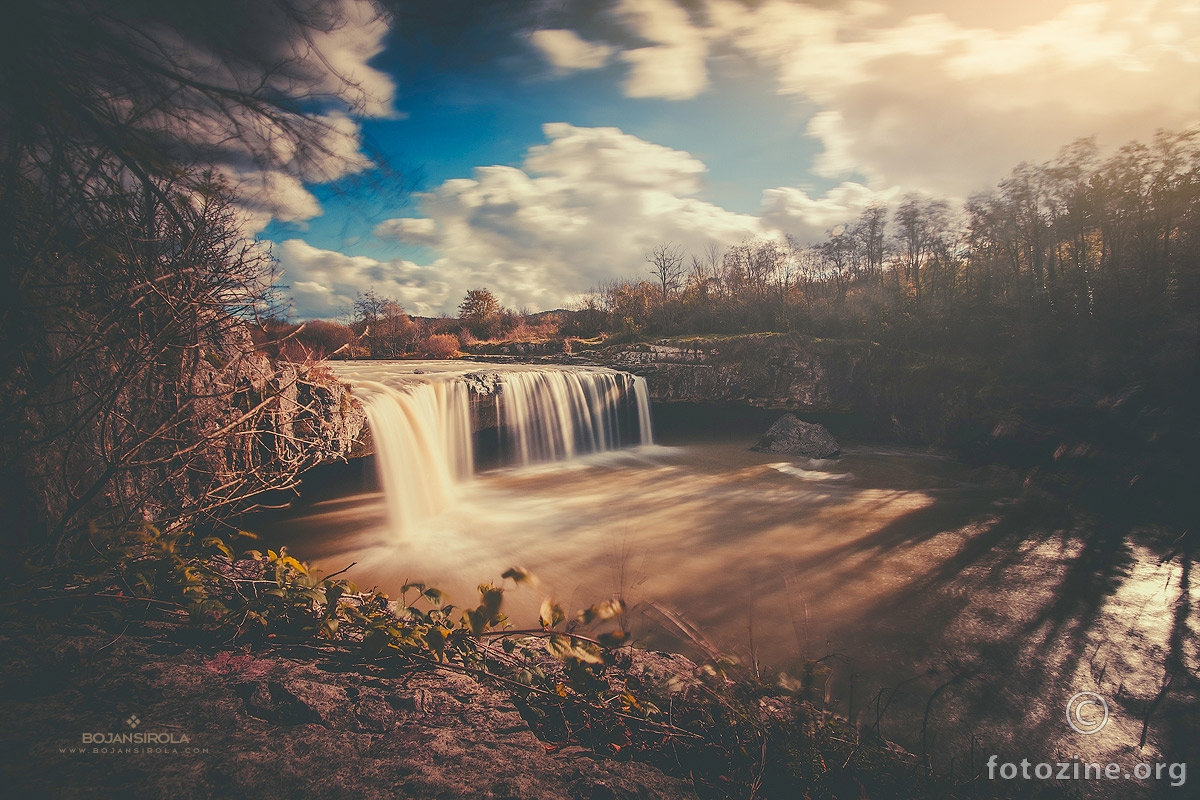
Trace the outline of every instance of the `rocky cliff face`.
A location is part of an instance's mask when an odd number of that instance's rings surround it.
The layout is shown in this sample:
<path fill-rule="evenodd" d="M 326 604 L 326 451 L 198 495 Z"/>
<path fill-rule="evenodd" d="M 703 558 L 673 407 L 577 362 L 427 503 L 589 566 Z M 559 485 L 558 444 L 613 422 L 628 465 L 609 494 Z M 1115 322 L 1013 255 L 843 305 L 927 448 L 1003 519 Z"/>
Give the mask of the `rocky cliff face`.
<path fill-rule="evenodd" d="M 298 407 L 308 406 L 310 412 L 301 423 L 308 426 L 314 438 L 321 442 L 323 460 L 342 459 L 364 455 L 371 452 L 370 437 L 366 414 L 361 404 L 352 394 L 349 386 L 331 377 L 323 378 L 302 385 L 307 403 L 297 402 Z"/>
<path fill-rule="evenodd" d="M 877 435 L 924 443 L 945 442 L 949 425 L 967 408 L 972 392 L 969 379 L 952 366 L 935 364 L 920 354 L 890 351 L 868 341 L 817 339 L 788 334 L 767 333 L 733 336 L 682 338 L 607 347 L 568 357 L 627 371 L 646 377 L 652 402 L 737 403 L 803 413 L 854 413 L 862 416 Z"/>
<path fill-rule="evenodd" d="M 832 346 L 815 341 L 803 342 L 796 338 L 778 334 L 757 334 L 738 337 L 678 340 L 614 347 L 597 353 L 604 364 L 646 377 L 652 399 L 665 402 L 721 402 L 740 401 L 759 406 L 823 412 L 852 410 L 860 399 L 854 390 L 857 370 L 872 354 L 868 343 Z"/>
<path fill-rule="evenodd" d="M 686 337 L 612 346 L 570 353 L 491 356 L 496 360 L 599 365 L 645 377 L 653 403 L 742 403 L 752 406 L 801 413 L 843 413 L 860 415 L 874 435 L 925 444 L 946 443 L 951 427 L 973 413 L 978 391 L 977 378 L 961 365 L 935 363 L 922 354 L 889 350 L 868 341 L 817 339 L 790 334 L 764 333 L 733 336 Z M 496 403 L 483 385 L 473 391 L 473 414 L 494 419 Z M 368 431 L 361 432 L 350 456 L 372 453 Z"/>

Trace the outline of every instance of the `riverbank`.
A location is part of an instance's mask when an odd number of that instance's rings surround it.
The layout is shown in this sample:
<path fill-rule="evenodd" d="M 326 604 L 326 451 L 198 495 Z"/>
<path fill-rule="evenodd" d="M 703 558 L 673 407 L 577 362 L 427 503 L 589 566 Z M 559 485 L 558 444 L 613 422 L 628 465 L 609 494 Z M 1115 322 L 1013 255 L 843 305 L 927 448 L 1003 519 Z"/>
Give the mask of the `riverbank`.
<path fill-rule="evenodd" d="M 19 796 L 181 798 L 452 798 L 568 800 L 738 798 L 930 798 L 1061 797 L 1043 782 L 1022 786 L 985 780 L 980 762 L 975 779 L 932 775 L 910 753 L 858 731 L 780 687 L 716 677 L 679 655 L 625 649 L 617 663 L 620 676 L 653 693 L 678 732 L 655 748 L 601 749 L 542 722 L 509 690 L 448 669 L 397 661 L 365 663 L 332 646 L 226 647 L 156 623 L 127 624 L 115 637 L 112 630 L 90 625 L 35 626 L 8 622 L 0 627 L 0 768 L 7 790 Z"/>
<path fill-rule="evenodd" d="M 696 798 L 690 782 L 643 763 L 595 757 L 578 747 L 554 747 L 538 739 L 516 708 L 509 693 L 448 670 L 423 669 L 414 665 L 353 663 L 334 650 L 317 646 L 292 650 L 233 648 L 189 642 L 186 633 L 138 623 L 116 633 L 95 627 L 57 627 L 47 632 L 9 623 L 0 628 L 0 731 L 0 768 L 11 796 L 70 798 L 98 797 L 411 798 Z M 665 655 L 653 663 L 673 664 Z"/>

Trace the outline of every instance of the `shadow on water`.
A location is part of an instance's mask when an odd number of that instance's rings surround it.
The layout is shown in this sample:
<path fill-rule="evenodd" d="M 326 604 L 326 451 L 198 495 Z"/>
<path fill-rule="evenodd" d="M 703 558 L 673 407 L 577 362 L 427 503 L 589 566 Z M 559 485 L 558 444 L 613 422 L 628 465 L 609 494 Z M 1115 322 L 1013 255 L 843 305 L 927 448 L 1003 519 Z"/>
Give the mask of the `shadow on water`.
<path fill-rule="evenodd" d="M 1160 760 L 1198 764 L 1196 705 L 1198 697 L 1197 640 L 1192 626 L 1191 551 L 1180 548 L 1165 554 L 1153 531 L 1139 531 L 1124 520 L 1075 514 L 1056 501 L 1027 497 L 995 504 L 981 515 L 953 497 L 903 515 L 866 538 L 824 554 L 822 561 L 836 562 L 866 549 L 877 555 L 953 530 L 970 532 L 960 548 L 924 575 L 893 591 L 881 592 L 856 622 L 842 652 L 853 653 L 829 689 L 844 711 L 857 701 L 859 723 L 937 759 L 939 769 L 965 768 L 969 749 L 1002 755 L 1000 761 L 1050 761 L 1077 756 L 1086 761 L 1132 763 Z M 1082 736 L 1068 728 L 1065 713 L 1067 700 L 1078 691 L 1094 691 L 1107 698 L 1114 716 L 1099 736 Z M 1119 785 L 1089 786 L 1083 796 L 1124 796 L 1166 788 Z M 881 691 L 891 700 L 881 723 L 867 701 Z M 874 666 L 856 660 L 872 651 Z M 928 739 L 920 731 L 928 723 Z"/>

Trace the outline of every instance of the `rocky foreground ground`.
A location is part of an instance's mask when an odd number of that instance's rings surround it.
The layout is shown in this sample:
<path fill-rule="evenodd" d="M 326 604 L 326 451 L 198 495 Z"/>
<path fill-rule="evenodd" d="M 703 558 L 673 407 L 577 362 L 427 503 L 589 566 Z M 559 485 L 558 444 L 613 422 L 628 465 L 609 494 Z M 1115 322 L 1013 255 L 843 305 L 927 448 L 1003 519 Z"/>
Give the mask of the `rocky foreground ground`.
<path fill-rule="evenodd" d="M 320 655 L 298 658 L 241 651 L 208 651 L 144 630 L 115 637 L 96 630 L 36 634 L 0 628 L 0 781 L 9 797 L 268 798 L 568 798 L 574 800 L 620 798 L 695 798 L 691 783 L 669 776 L 649 765 L 597 757 L 577 746 L 558 749 L 539 740 L 505 693 L 461 674 L 349 664 Z M 686 672 L 695 666 L 680 656 L 645 654 L 638 669 L 663 672 Z"/>

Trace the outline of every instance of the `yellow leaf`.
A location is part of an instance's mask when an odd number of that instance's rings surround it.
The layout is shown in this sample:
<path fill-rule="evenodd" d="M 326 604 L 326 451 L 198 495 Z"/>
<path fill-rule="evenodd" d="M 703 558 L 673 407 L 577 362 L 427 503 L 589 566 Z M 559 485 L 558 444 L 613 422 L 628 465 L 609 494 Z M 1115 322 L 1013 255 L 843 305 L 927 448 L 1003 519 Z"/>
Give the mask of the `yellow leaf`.
<path fill-rule="evenodd" d="M 542 602 L 539 615 L 540 619 L 540 623 L 543 628 L 552 628 L 556 626 L 565 619 L 565 614 L 560 606 L 554 602 L 553 598 L 547 597 Z"/>

